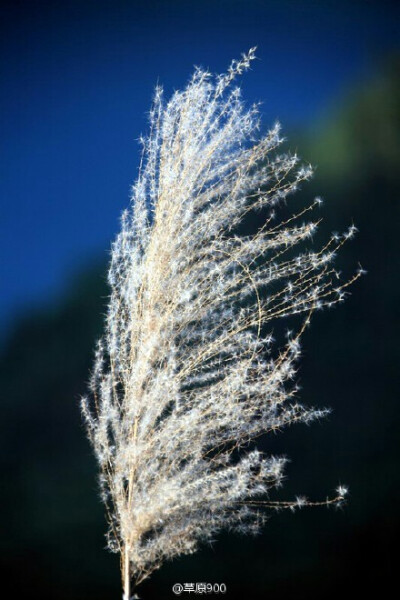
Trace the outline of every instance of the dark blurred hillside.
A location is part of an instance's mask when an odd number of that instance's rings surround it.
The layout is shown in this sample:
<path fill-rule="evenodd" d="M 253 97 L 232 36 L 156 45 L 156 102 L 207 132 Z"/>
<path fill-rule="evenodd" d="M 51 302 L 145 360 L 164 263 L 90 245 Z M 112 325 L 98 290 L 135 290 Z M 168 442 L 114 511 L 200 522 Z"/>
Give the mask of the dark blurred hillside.
<path fill-rule="evenodd" d="M 80 420 L 79 397 L 85 390 L 91 359 L 94 339 L 100 334 L 102 312 L 107 292 L 103 265 L 79 276 L 63 300 L 54 306 L 49 306 L 17 325 L 2 356 L 1 373 L 3 413 L 1 443 L 1 454 L 3 482 L 2 493 L 2 524 L 1 547 L 2 578 L 9 578 L 16 594 L 25 595 L 28 590 L 42 598 L 96 598 L 100 592 L 111 597 L 110 581 L 118 586 L 118 565 L 113 565 L 114 579 L 101 576 L 108 556 L 103 550 L 103 513 L 96 496 L 96 483 L 94 479 L 94 465 Z"/>
<path fill-rule="evenodd" d="M 191 581 L 226 582 L 229 597 L 314 599 L 338 593 L 350 586 L 360 592 L 379 588 L 382 581 L 394 576 L 394 558 L 391 552 L 399 522 L 396 494 L 399 488 L 398 401 L 398 328 L 399 283 L 398 279 L 399 219 L 398 179 L 400 138 L 400 87 L 398 62 L 394 61 L 383 73 L 350 95 L 315 131 L 289 137 L 291 148 L 297 146 L 301 155 L 318 167 L 313 183 L 302 192 L 307 199 L 318 193 L 324 197 L 322 236 L 355 223 L 361 231 L 355 240 L 345 246 L 337 263 L 347 276 L 361 263 L 369 274 L 356 284 L 344 305 L 317 315 L 303 339 L 304 352 L 299 373 L 304 403 L 333 407 L 332 417 L 311 427 L 294 428 L 264 442 L 264 450 L 286 453 L 292 460 L 281 498 L 290 498 L 297 493 L 316 498 L 329 494 L 339 482 L 348 484 L 352 493 L 343 512 L 318 508 L 293 514 L 280 513 L 272 518 L 263 535 L 255 539 L 224 536 L 213 547 L 165 566 L 143 588 L 141 596 L 146 600 L 172 598 L 172 583 Z M 85 389 L 95 339 L 100 332 L 107 291 L 103 265 L 79 276 L 71 291 L 58 303 L 19 323 L 4 349 L 0 376 L 3 401 L 1 452 L 3 481 L 1 554 L 2 580 L 10 579 L 14 596 L 38 596 L 44 599 L 120 598 L 117 559 L 103 550 L 105 525 L 96 487 L 96 467 L 80 421 L 78 398 Z"/>

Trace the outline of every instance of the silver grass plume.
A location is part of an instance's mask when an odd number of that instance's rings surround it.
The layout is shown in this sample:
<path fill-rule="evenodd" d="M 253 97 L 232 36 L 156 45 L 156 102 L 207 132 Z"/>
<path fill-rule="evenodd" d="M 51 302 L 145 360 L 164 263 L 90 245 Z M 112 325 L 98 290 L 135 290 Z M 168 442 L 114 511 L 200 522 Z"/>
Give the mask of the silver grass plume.
<path fill-rule="evenodd" d="M 319 205 L 320 199 L 283 221 L 274 222 L 274 209 L 312 175 L 312 168 L 301 166 L 296 155 L 275 152 L 282 140 L 278 123 L 262 137 L 257 106 L 246 108 L 234 80 L 254 60 L 254 48 L 232 64 L 226 74 L 215 76 L 197 67 L 185 90 L 176 92 L 165 104 L 162 89 L 157 86 L 150 114 L 150 133 L 142 142 L 142 158 L 129 209 L 123 212 L 121 230 L 112 247 L 108 279 L 111 290 L 104 336 L 98 343 L 90 384 L 90 397 L 82 399 L 82 411 L 100 468 L 101 496 L 106 506 L 109 524 L 108 547 L 120 553 L 124 600 L 129 600 L 131 577 L 137 585 L 166 559 L 196 551 L 200 541 L 210 541 L 224 526 L 242 532 L 255 532 L 265 519 L 261 507 L 294 507 L 312 503 L 302 498 L 284 503 L 268 501 L 268 491 L 280 484 L 286 460 L 249 448 L 249 442 L 261 435 L 297 422 L 309 422 L 326 414 L 327 410 L 307 409 L 296 400 L 295 367 L 300 351 L 300 338 L 314 310 L 343 301 L 345 290 L 360 274 L 361 270 L 342 285 L 332 264 L 337 249 L 356 231 L 353 226 L 343 236 L 334 235 L 319 251 L 293 251 L 296 246 L 311 238 L 318 224 L 314 222 L 299 223 L 299 219 Z M 274 320 L 304 312 L 303 324 L 297 333 L 289 336 L 285 347 L 273 352 L 272 324 Z M 264 207 L 271 212 L 254 235 L 237 235 L 236 231 L 247 213 Z M 323 503 L 339 503 L 347 490 L 340 486 L 335 497 Z"/>

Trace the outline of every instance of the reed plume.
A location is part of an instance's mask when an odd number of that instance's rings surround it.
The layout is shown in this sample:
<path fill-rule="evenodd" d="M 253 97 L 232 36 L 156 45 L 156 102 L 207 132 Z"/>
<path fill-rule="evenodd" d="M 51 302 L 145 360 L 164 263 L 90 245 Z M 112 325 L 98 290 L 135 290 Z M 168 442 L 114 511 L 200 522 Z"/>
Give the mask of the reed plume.
<path fill-rule="evenodd" d="M 198 67 L 186 87 L 164 102 L 162 87 L 156 87 L 148 136 L 142 139 L 142 158 L 129 209 L 122 214 L 121 229 L 113 245 L 108 276 L 110 291 L 105 332 L 97 347 L 89 397 L 82 400 L 82 411 L 100 468 L 100 485 L 109 523 L 108 547 L 120 554 L 124 600 L 130 600 L 132 577 L 137 585 L 169 558 L 196 551 L 199 542 L 212 539 L 224 526 L 242 532 L 255 532 L 265 520 L 263 507 L 294 507 L 309 503 L 301 498 L 285 503 L 269 501 L 269 491 L 281 483 L 286 458 L 264 455 L 251 443 L 259 436 L 298 422 L 309 422 L 326 414 L 326 409 L 306 408 L 296 400 L 295 364 L 300 352 L 300 338 L 314 310 L 343 301 L 347 288 L 360 274 L 341 284 L 332 262 L 338 249 L 356 230 L 352 226 L 344 235 L 335 235 L 315 252 L 304 247 L 317 228 L 316 221 L 300 222 L 320 204 L 319 199 L 279 222 L 274 212 L 312 173 L 312 168 L 301 166 L 296 155 L 276 151 L 282 142 L 279 124 L 261 136 L 258 106 L 246 107 L 234 79 L 250 66 L 256 49 L 252 49 L 222 75 L 215 76 Z M 290 335 L 283 348 L 277 349 L 271 333 L 274 321 L 304 312 L 298 332 Z M 238 234 L 247 215 L 261 208 L 265 219 L 253 235 Z M 328 503 L 341 502 L 346 490 L 342 486 Z"/>

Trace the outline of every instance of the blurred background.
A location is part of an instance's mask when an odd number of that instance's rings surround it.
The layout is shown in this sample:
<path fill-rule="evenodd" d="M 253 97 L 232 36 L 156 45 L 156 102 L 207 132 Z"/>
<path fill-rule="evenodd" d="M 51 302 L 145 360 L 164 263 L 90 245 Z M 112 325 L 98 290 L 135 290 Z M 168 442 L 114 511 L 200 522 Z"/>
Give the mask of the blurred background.
<path fill-rule="evenodd" d="M 337 264 L 347 276 L 361 264 L 368 272 L 341 307 L 318 314 L 304 336 L 299 378 L 303 403 L 333 407 L 331 417 L 310 427 L 298 426 L 262 442 L 264 450 L 290 456 L 287 481 L 277 497 L 290 500 L 296 493 L 323 500 L 340 482 L 350 487 L 349 501 L 343 510 L 320 508 L 274 514 L 262 535 L 255 538 L 222 535 L 213 546 L 163 566 L 139 591 L 144 600 L 171 598 L 173 582 L 226 582 L 228 598 L 316 598 L 378 590 L 394 578 L 395 556 L 392 549 L 398 538 L 399 512 L 398 306 L 400 81 L 399 76 L 399 5 L 386 1 L 236 0 L 16 1 L 1 3 L 1 125 L 2 129 L 0 254 L 1 258 L 0 331 L 1 349 L 1 524 L 0 555 L 3 585 L 9 580 L 15 596 L 58 600 L 120 598 L 119 559 L 105 551 L 105 521 L 97 490 L 95 462 L 81 423 L 78 398 L 85 391 L 95 339 L 100 335 L 108 291 L 105 276 L 111 241 L 118 230 L 121 210 L 126 207 L 139 162 L 137 139 L 147 128 L 147 113 L 155 83 L 163 83 L 168 94 L 185 84 L 195 63 L 220 73 L 244 51 L 257 44 L 257 59 L 241 81 L 245 98 L 250 102 L 261 100 L 265 127 L 280 119 L 290 148 L 317 167 L 315 179 L 292 200 L 296 207 L 316 194 L 324 197 L 322 238 L 355 224 L 361 232 L 343 250 Z"/>

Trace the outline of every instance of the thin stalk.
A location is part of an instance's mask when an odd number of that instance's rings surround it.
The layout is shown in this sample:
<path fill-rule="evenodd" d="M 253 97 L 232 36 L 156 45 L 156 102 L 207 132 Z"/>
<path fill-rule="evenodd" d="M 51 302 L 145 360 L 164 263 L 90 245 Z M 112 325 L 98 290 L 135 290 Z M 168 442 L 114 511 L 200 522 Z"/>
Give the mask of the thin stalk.
<path fill-rule="evenodd" d="M 123 590 L 124 594 L 123 596 L 123 600 L 130 600 L 130 571 L 129 552 L 129 548 L 127 544 L 125 547 L 123 561 Z"/>

